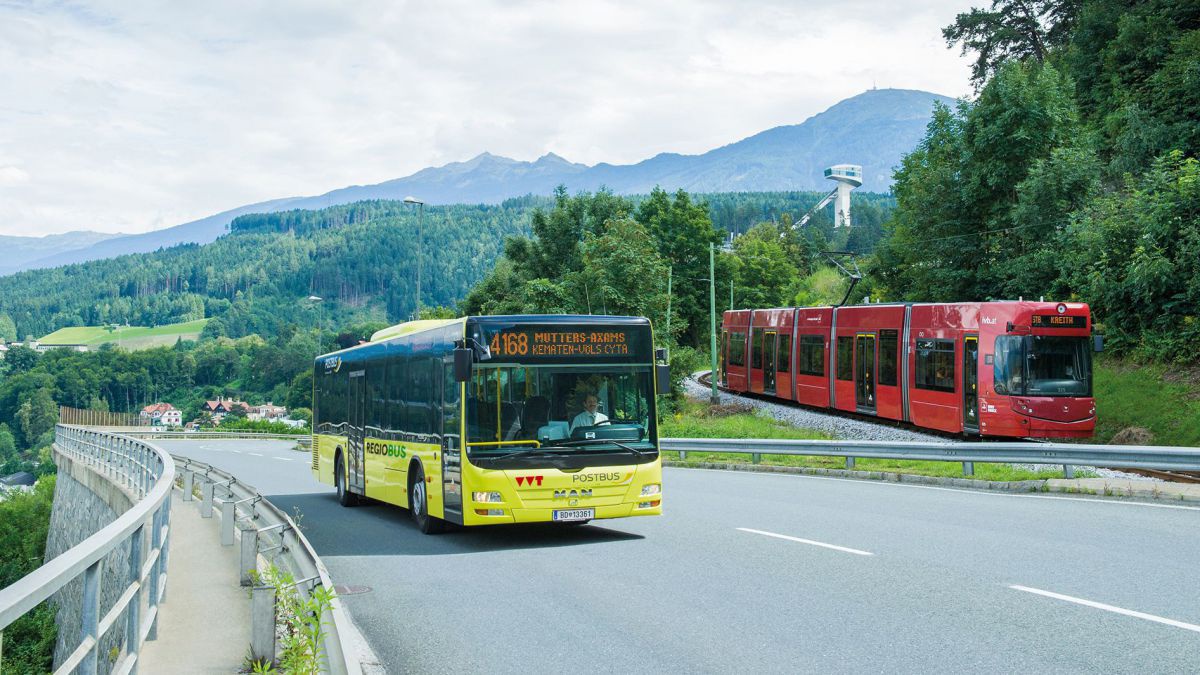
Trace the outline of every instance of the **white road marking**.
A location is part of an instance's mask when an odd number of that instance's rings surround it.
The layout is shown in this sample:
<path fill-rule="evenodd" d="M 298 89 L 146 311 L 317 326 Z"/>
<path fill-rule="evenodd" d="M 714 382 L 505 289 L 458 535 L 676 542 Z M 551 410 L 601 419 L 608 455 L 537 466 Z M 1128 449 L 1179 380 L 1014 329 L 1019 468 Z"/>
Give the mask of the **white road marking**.
<path fill-rule="evenodd" d="M 1136 618 L 1163 624 L 1195 632 L 1200 633 L 1200 625 L 1191 624 L 1171 619 L 1088 600 L 1034 588 L 1017 585 L 1010 585 L 1009 588 L 1016 590 L 1043 596 Z"/>
<path fill-rule="evenodd" d="M 273 459 L 285 461 L 293 461 L 294 458 L 284 457 L 272 457 Z"/>
<path fill-rule="evenodd" d="M 259 453 L 252 452 L 248 452 L 248 454 L 254 456 L 262 457 L 265 456 Z"/>
<path fill-rule="evenodd" d="M 915 484 L 900 482 L 872 480 L 826 476 L 818 476 L 780 472 L 734 471 L 723 469 L 691 468 L 686 467 L 666 467 L 664 468 L 698 471 L 720 472 L 728 474 L 753 475 L 846 482 L 864 485 L 887 486 L 964 493 L 982 496 L 1069 501 L 1165 509 L 1200 511 L 1200 507 L 1127 501 L 1107 498 L 1068 497 L 1005 492 L 992 490 L 955 488 Z"/>
<path fill-rule="evenodd" d="M 865 556 L 870 556 L 874 555 L 873 553 L 856 549 L 795 537 L 760 530 L 738 527 L 737 530 L 761 535 L 830 549 L 853 554 Z"/>

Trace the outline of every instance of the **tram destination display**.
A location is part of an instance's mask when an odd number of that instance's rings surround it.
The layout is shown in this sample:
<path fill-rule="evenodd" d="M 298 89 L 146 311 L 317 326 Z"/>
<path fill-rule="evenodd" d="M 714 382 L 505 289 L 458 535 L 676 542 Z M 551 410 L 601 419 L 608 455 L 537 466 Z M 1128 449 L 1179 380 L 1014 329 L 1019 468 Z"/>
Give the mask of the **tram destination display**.
<path fill-rule="evenodd" d="M 1072 329 L 1077 328 L 1082 329 L 1087 328 L 1087 317 L 1076 315 L 1049 315 L 1033 314 L 1031 320 L 1031 328 L 1049 328 Z"/>

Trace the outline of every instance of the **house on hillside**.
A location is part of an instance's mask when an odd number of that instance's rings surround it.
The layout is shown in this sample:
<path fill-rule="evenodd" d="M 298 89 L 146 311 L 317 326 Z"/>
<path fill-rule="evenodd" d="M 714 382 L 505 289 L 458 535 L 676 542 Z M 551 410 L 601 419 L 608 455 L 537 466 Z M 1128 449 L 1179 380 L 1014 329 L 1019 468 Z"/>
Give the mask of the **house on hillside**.
<path fill-rule="evenodd" d="M 264 405 L 255 406 L 251 406 L 247 415 L 248 419 L 253 420 L 274 421 L 287 416 L 287 408 L 282 406 L 276 406 L 269 402 Z"/>
<path fill-rule="evenodd" d="M 139 414 L 140 419 L 143 424 L 148 424 L 152 426 L 180 426 L 182 423 L 182 412 L 170 404 L 161 402 L 145 406 Z"/>
<path fill-rule="evenodd" d="M 10 348 L 0 340 L 0 360 L 4 360 Z"/>
<path fill-rule="evenodd" d="M 33 348 L 40 353 L 45 353 L 53 349 L 66 349 L 78 352 L 87 352 L 92 348 L 85 344 L 63 343 L 41 343 L 35 342 Z"/>
<path fill-rule="evenodd" d="M 1 500 L 6 492 L 27 492 L 32 490 L 36 482 L 36 476 L 28 472 L 21 471 L 7 476 L 0 477 L 0 498 Z"/>
<path fill-rule="evenodd" d="M 249 418 L 250 406 L 245 402 L 234 399 L 226 399 L 219 397 L 214 401 L 206 401 L 201 408 L 202 412 L 207 412 L 211 417 L 214 424 L 219 424 L 224 417 L 235 409 L 239 409 Z"/>

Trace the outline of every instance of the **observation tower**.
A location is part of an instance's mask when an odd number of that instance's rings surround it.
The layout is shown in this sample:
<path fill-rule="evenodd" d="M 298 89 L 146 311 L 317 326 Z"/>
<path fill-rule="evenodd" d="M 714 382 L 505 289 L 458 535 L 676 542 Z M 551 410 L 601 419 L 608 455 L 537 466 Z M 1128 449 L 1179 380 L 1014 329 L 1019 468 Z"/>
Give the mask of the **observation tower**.
<path fill-rule="evenodd" d="M 823 172 L 826 178 L 837 182 L 835 204 L 835 227 L 851 227 L 850 204 L 850 193 L 853 189 L 862 186 L 862 169 L 861 165 L 839 164 L 828 168 Z"/>

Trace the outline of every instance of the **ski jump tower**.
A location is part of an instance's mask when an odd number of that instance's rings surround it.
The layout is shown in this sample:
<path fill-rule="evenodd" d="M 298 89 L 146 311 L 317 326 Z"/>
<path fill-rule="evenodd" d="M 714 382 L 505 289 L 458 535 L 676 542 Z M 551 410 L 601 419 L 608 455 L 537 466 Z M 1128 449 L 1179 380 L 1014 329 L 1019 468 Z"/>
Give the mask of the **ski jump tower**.
<path fill-rule="evenodd" d="M 826 178 L 837 182 L 835 206 L 835 227 L 851 227 L 850 204 L 850 193 L 853 189 L 862 186 L 862 167 L 858 165 L 840 164 L 828 168 L 823 172 Z"/>
<path fill-rule="evenodd" d="M 850 208 L 850 191 L 862 185 L 862 167 L 858 165 L 840 164 L 827 168 L 824 172 L 825 177 L 837 182 L 837 187 L 820 200 L 817 204 L 795 223 L 793 227 L 798 229 L 806 225 L 813 215 L 825 208 L 830 202 L 836 199 L 835 208 L 835 227 L 851 227 Z"/>

